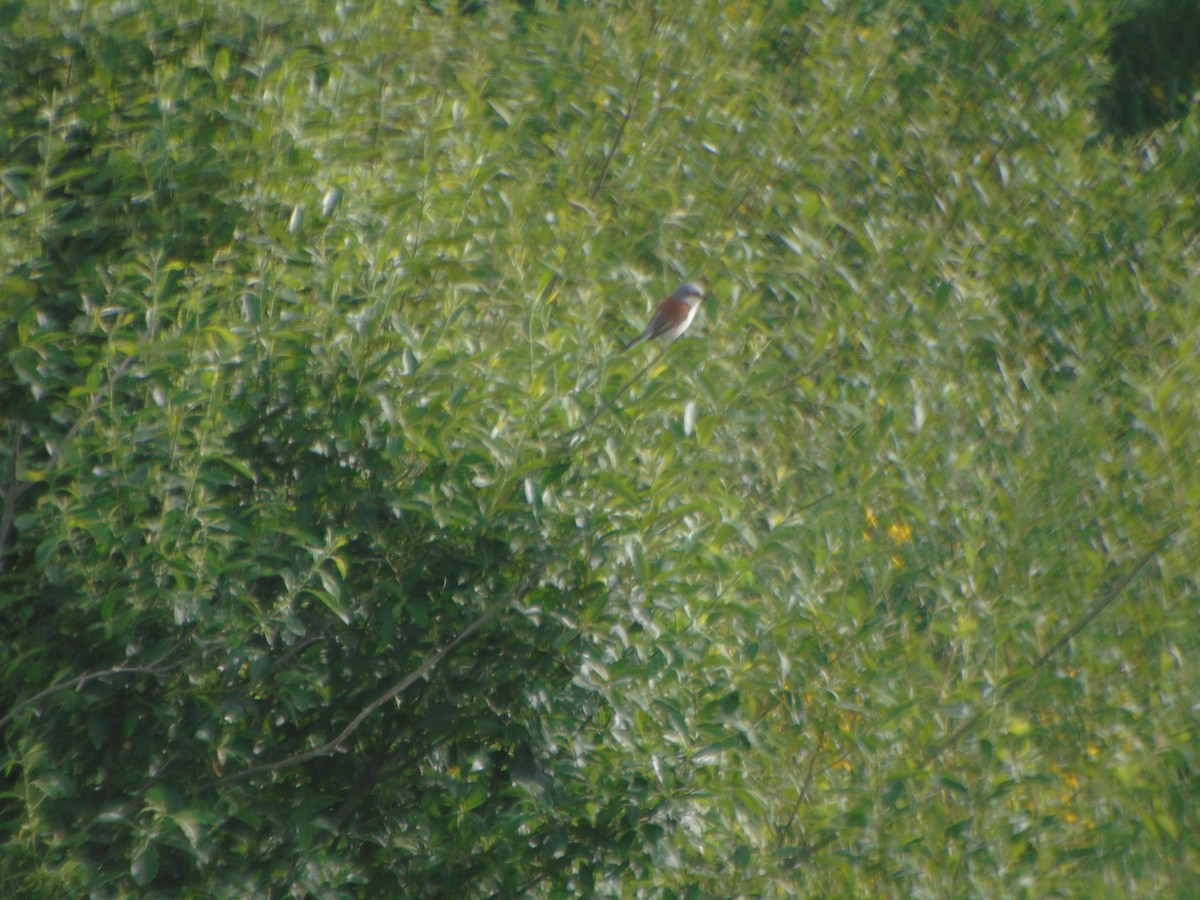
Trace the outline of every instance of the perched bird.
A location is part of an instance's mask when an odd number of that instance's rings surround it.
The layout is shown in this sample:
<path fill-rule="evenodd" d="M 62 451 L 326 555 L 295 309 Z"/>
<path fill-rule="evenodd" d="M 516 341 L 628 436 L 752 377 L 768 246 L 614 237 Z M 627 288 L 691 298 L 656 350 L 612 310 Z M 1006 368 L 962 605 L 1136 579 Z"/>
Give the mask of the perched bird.
<path fill-rule="evenodd" d="M 662 336 L 672 340 L 681 336 L 689 327 L 704 296 L 702 288 L 694 283 L 685 283 L 678 288 L 661 303 L 645 329 L 637 338 L 625 345 L 622 349 L 627 350 L 645 341 Z"/>

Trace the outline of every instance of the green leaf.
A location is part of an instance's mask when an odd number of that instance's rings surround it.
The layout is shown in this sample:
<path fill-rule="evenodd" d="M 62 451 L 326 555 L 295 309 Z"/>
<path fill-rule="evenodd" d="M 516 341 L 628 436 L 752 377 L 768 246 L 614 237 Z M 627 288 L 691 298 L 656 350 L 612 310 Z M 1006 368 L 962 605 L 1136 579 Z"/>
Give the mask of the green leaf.
<path fill-rule="evenodd" d="M 154 881 L 158 873 L 158 855 L 154 844 L 149 844 L 136 853 L 131 864 L 130 870 L 134 883 L 140 887 L 146 887 Z"/>

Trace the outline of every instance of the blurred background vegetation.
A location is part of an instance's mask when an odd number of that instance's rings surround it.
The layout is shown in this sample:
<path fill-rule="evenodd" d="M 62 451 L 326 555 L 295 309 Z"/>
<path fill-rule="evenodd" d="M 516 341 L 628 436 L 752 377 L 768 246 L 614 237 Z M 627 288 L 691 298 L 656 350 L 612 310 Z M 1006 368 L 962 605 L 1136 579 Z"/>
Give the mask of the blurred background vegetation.
<path fill-rule="evenodd" d="M 1198 5 L 1194 2 L 748 2 L 213 2 L 0 3 L 0 518 L 0 892 L 5 896 L 649 896 L 1193 896 L 1199 891 L 1199 502 Z M 711 292 L 687 337 L 619 355 L 665 291 L 694 278 Z"/>

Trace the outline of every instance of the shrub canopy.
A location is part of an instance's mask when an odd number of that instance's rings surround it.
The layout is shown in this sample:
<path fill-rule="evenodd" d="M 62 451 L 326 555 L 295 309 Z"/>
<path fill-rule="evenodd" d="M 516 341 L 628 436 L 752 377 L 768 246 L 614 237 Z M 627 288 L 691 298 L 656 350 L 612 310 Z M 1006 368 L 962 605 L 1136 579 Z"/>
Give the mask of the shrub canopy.
<path fill-rule="evenodd" d="M 7 896 L 521 896 L 1187 895 L 1199 888 L 1195 698 L 1200 692 L 1196 551 L 1200 485 L 1197 120 L 1187 117 L 1137 142 L 1113 142 L 1099 126 L 1111 23 L 1101 5 L 1062 2 L 906 3 L 245 3 L 177 2 L 0 5 L 0 618 L 1 893 Z M 710 294 L 685 339 L 619 354 L 665 293 L 685 279 L 705 282 Z"/>

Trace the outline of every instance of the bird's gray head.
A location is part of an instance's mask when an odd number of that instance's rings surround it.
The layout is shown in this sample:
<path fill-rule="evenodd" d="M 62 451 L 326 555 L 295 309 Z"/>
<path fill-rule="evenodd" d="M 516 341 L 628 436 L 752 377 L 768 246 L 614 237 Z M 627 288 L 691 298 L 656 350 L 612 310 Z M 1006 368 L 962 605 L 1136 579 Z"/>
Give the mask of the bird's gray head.
<path fill-rule="evenodd" d="M 673 297 L 686 302 L 690 305 L 694 305 L 704 299 L 705 294 L 702 286 L 696 283 L 685 283 L 675 290 Z"/>

